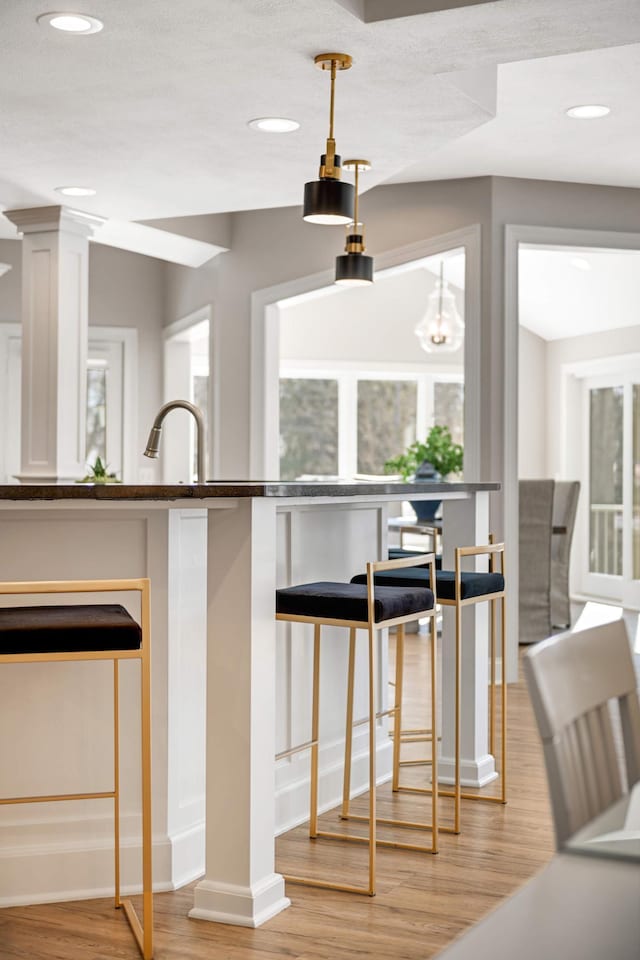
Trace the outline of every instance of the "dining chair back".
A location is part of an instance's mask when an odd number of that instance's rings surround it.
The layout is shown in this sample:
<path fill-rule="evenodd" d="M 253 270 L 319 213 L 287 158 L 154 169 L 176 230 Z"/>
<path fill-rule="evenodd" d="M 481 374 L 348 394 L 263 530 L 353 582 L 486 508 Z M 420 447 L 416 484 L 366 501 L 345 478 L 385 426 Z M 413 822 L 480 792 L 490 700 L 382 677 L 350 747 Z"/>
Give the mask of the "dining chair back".
<path fill-rule="evenodd" d="M 640 779 L 640 706 L 632 655 L 624 622 L 620 620 L 581 631 L 561 634 L 544 641 L 528 650 L 523 662 L 525 673 L 543 747 L 558 847 L 584 825 L 617 800 Z M 613 705 L 616 701 L 623 749 L 617 751 Z"/>

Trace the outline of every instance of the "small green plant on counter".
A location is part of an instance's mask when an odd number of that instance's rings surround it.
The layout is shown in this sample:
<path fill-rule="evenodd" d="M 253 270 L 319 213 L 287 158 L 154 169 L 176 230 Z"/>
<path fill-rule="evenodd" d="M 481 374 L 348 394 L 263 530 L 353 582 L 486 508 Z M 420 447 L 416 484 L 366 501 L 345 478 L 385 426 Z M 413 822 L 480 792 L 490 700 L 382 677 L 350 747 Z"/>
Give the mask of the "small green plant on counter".
<path fill-rule="evenodd" d="M 387 460 L 384 467 L 386 473 L 400 473 L 405 481 L 414 475 L 423 462 L 427 461 L 443 478 L 452 473 L 459 473 L 463 466 L 463 447 L 459 444 L 453 442 L 449 428 L 445 426 L 433 426 L 424 441 L 416 441 L 408 447 L 406 451 L 397 457 Z"/>
<path fill-rule="evenodd" d="M 77 482 L 82 483 L 93 483 L 97 484 L 116 483 L 121 483 L 114 472 L 108 473 L 108 465 L 104 464 L 98 455 L 93 465 L 88 464 L 88 469 L 90 472 Z"/>

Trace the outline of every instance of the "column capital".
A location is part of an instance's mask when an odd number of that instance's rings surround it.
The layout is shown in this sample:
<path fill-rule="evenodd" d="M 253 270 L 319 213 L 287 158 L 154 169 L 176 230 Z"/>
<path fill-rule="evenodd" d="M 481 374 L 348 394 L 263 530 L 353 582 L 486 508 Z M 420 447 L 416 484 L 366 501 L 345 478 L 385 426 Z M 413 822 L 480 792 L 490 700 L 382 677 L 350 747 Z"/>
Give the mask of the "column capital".
<path fill-rule="evenodd" d="M 22 234 L 57 232 L 65 231 L 90 237 L 95 229 L 105 224 L 105 218 L 73 209 L 60 205 L 51 206 L 26 208 L 4 211 L 4 216 L 12 222 Z"/>

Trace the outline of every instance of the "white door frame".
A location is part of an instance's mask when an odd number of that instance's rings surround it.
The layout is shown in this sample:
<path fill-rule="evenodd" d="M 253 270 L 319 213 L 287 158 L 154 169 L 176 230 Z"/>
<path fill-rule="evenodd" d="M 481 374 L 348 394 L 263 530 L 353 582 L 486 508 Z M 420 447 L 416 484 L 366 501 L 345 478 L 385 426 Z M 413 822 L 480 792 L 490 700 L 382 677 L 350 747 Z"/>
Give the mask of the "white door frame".
<path fill-rule="evenodd" d="M 519 538 L 518 476 L 518 371 L 519 327 L 518 296 L 518 248 L 521 243 L 567 246 L 579 246 L 620 249 L 640 249 L 640 233 L 636 233 L 524 225 L 506 224 L 505 229 L 504 294 L 505 301 L 503 330 L 505 354 L 504 379 L 504 537 L 507 542 L 517 545 Z M 519 571 L 517 551 L 512 551 L 509 560 L 510 582 L 517 588 Z M 517 620 L 509 624 L 510 631 L 517 627 Z"/>
<path fill-rule="evenodd" d="M 122 351 L 117 386 L 117 401 L 112 389 L 108 402 L 110 409 L 108 417 L 108 449 L 113 449 L 114 442 L 121 455 L 114 458 L 108 457 L 109 464 L 122 478 L 125 483 L 137 481 L 136 467 L 138 456 L 137 418 L 138 404 L 137 381 L 138 362 L 137 355 L 137 328 L 88 325 L 88 343 L 104 350 L 120 347 Z M 0 419 L 4 426 L 0 447 L 0 478 L 7 474 L 7 452 L 9 431 L 15 422 L 11 406 L 11 398 L 6 391 L 10 388 L 9 353 L 11 343 L 22 343 L 22 323 L 0 323 L 0 386 L 5 385 L 7 389 L 0 389 Z"/>
<path fill-rule="evenodd" d="M 207 304 L 165 326 L 163 330 L 164 344 L 164 400 L 181 399 L 167 394 L 167 372 L 168 354 L 172 342 L 198 324 L 207 322 L 209 331 L 209 387 L 207 421 L 209 426 L 208 451 L 209 480 L 219 475 L 220 453 L 220 431 L 219 427 L 220 411 L 220 352 L 218 348 L 218 333 L 211 304 Z"/>
<path fill-rule="evenodd" d="M 278 301 L 314 291 L 333 292 L 333 270 L 322 272 L 256 291 L 252 294 L 251 313 L 251 386 L 250 409 L 250 477 L 258 479 L 276 479 L 279 475 L 279 318 Z M 481 225 L 475 224 L 470 226 L 376 255 L 376 269 L 380 271 L 461 247 L 465 248 L 465 475 L 471 479 L 478 479 L 480 459 L 480 378 L 481 248 Z"/>

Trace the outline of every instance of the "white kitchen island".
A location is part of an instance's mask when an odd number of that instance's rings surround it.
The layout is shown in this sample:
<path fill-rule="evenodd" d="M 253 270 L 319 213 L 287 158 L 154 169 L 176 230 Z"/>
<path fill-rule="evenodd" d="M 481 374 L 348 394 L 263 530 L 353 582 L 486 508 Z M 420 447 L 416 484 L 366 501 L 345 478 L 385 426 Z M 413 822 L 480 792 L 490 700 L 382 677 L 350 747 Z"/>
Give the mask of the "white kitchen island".
<path fill-rule="evenodd" d="M 274 762 L 275 752 L 303 739 L 308 717 L 309 639 L 302 627 L 274 623 L 275 586 L 321 579 L 348 579 L 386 551 L 388 503 L 432 497 L 444 500 L 445 566 L 451 561 L 453 545 L 487 541 L 489 494 L 498 484 L 433 484 L 417 493 L 414 485 L 395 483 L 289 483 L 231 482 L 200 485 L 107 486 L 63 485 L 0 487 L 0 580 L 100 578 L 150 576 L 152 584 L 153 781 L 154 885 L 157 890 L 174 889 L 200 876 L 191 916 L 257 927 L 288 905 L 282 878 L 274 868 L 274 835 L 304 819 L 308 790 L 303 759 Z M 109 675 L 92 664 L 16 664 L 0 669 L 0 791 L 3 795 L 66 791 L 108 782 L 111 769 Z M 106 895 L 111 887 L 110 804 L 75 802 L 0 810 L 0 905 Z M 476 643 L 465 643 L 463 703 L 463 775 L 467 783 L 483 784 L 493 779 L 493 759 L 486 754 L 486 619 L 481 607 L 468 613 L 465 629 L 476 631 Z M 345 643 L 335 629 L 327 639 L 323 668 L 326 679 L 321 736 L 321 805 L 331 805 L 340 792 L 339 760 L 342 756 Z M 124 885 L 135 890 L 138 875 L 137 686 L 133 667 L 122 691 Z M 442 766 L 446 775 L 451 753 L 453 649 L 445 637 L 451 626 L 445 618 Z M 378 757 L 380 774 L 389 769 L 389 743 L 381 725 Z M 354 787 L 364 782 L 363 755 L 356 738 Z"/>

